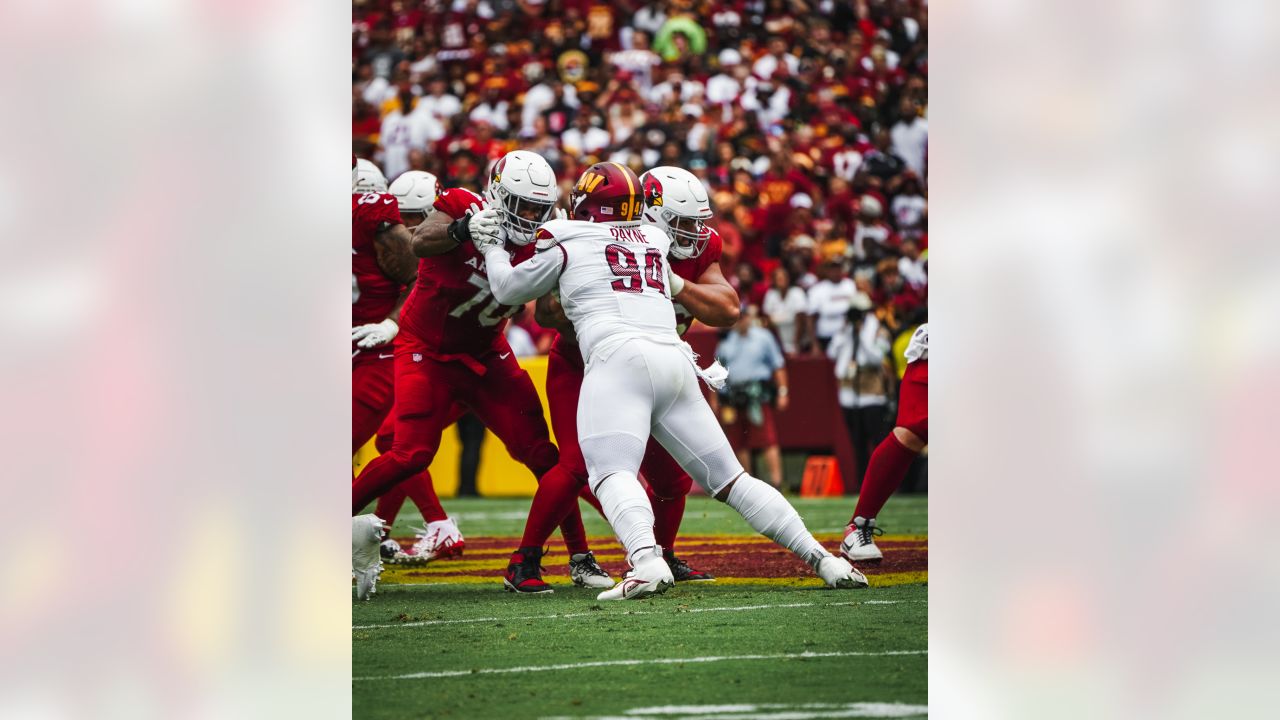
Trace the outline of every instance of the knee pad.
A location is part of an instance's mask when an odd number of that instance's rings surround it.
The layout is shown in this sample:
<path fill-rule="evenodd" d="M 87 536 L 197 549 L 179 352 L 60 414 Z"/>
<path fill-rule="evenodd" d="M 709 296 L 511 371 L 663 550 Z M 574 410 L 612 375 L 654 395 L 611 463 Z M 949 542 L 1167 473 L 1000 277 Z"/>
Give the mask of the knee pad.
<path fill-rule="evenodd" d="M 416 449 L 410 450 L 393 448 L 389 455 L 406 473 L 416 473 L 428 469 L 434 457 L 435 451 L 427 449 Z"/>
<path fill-rule="evenodd" d="M 556 465 L 559 460 L 559 452 L 555 445 L 548 440 L 544 439 L 529 447 L 521 449 L 513 455 L 517 460 L 528 467 L 539 478 Z"/>
<path fill-rule="evenodd" d="M 591 483 L 597 482 L 615 473 L 625 473 L 635 478 L 644 455 L 647 438 L 641 439 L 628 434 L 615 432 L 603 435 L 580 438 L 580 444 Z"/>
<path fill-rule="evenodd" d="M 723 445 L 699 456 L 691 458 L 685 468 L 688 473 L 710 496 L 715 497 L 733 480 L 744 473 L 744 469 L 727 440 Z"/>

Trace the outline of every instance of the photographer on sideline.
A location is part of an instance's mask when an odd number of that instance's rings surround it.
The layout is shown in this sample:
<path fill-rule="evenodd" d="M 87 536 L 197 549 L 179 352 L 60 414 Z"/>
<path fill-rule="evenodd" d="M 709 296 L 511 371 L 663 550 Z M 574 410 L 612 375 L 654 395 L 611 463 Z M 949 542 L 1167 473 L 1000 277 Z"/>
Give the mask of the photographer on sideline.
<path fill-rule="evenodd" d="M 789 389 L 783 354 L 773 334 L 760 325 L 758 307 L 750 304 L 733 328 L 717 347 L 716 356 L 729 372 L 726 387 L 710 397 L 710 402 L 726 429 L 726 433 L 744 467 L 752 468 L 753 450 L 763 450 L 768 468 L 769 480 L 775 487 L 781 488 L 783 482 L 781 456 L 775 427 L 774 408 L 784 412 L 789 403 Z"/>
<path fill-rule="evenodd" d="M 866 294 L 859 292 L 851 300 L 844 324 L 832 339 L 827 351 L 835 366 L 835 373 L 839 386 L 839 400 L 857 460 L 857 478 L 864 477 L 871 452 L 884 438 L 892 427 L 888 404 L 893 376 L 888 361 L 891 350 L 891 338 L 872 311 L 872 302 Z"/>

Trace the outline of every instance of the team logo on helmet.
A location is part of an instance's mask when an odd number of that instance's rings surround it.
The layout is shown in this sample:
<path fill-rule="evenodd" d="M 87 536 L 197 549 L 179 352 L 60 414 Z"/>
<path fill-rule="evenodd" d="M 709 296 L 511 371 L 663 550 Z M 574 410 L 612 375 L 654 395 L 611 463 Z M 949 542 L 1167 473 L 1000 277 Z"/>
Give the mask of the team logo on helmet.
<path fill-rule="evenodd" d="M 663 205 L 662 195 L 663 191 L 660 181 L 651 173 L 646 173 L 643 188 L 645 204 L 651 207 L 657 207 Z"/>
<path fill-rule="evenodd" d="M 501 173 L 507 159 L 504 155 L 494 166 L 491 182 L 496 185 L 501 182 Z"/>
<path fill-rule="evenodd" d="M 604 175 L 593 172 L 587 172 L 579 180 L 576 189 L 588 193 L 592 192 L 603 183 L 606 179 Z"/>

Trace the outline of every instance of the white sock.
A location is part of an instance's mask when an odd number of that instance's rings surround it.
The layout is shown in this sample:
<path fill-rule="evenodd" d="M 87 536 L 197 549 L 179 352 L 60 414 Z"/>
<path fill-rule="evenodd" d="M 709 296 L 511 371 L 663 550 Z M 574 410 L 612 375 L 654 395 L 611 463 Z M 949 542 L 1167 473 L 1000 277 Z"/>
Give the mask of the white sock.
<path fill-rule="evenodd" d="M 628 472 L 617 472 L 608 476 L 595 488 L 594 492 L 602 507 L 604 513 L 620 542 L 628 552 L 628 559 L 641 549 L 657 546 L 653 530 L 655 520 L 651 504 L 636 475 Z"/>
<path fill-rule="evenodd" d="M 739 512 L 752 528 L 789 550 L 813 567 L 823 558 L 830 555 L 807 529 L 798 513 L 774 487 L 744 472 L 734 483 L 725 502 Z"/>

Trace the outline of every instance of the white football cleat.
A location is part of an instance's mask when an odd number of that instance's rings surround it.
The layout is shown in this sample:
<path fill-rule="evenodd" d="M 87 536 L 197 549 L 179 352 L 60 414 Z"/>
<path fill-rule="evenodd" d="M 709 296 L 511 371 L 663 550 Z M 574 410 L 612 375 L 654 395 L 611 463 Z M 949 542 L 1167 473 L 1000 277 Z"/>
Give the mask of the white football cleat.
<path fill-rule="evenodd" d="M 592 552 L 571 555 L 570 563 L 571 577 L 574 584 L 581 587 L 596 588 L 612 588 L 614 584 L 613 578 L 597 562 Z"/>
<path fill-rule="evenodd" d="M 452 517 L 445 520 L 431 522 L 417 534 L 417 540 L 412 549 L 411 555 L 422 561 L 427 561 L 461 556 L 465 547 L 465 541 L 457 526 L 456 522 Z"/>
<path fill-rule="evenodd" d="M 884 534 L 876 525 L 875 518 L 869 519 L 860 517 L 854 517 L 854 522 L 846 527 L 845 535 L 841 547 L 841 555 L 851 562 L 858 562 L 877 561 L 883 558 L 881 550 L 874 544 L 873 535 Z"/>
<path fill-rule="evenodd" d="M 829 555 L 820 560 L 815 571 L 830 588 L 854 589 L 867 588 L 869 584 L 866 577 L 843 558 Z"/>
<path fill-rule="evenodd" d="M 356 595 L 358 599 L 364 600 L 374 593 L 382 567 L 380 547 L 384 528 L 383 521 L 373 514 L 352 517 L 352 571 L 356 584 Z"/>
<path fill-rule="evenodd" d="M 599 594 L 596 600 L 633 600 L 663 593 L 675 584 L 674 576 L 663 557 L 661 549 L 656 547 L 638 551 L 638 556 L 632 559 L 633 568 L 614 587 Z"/>

